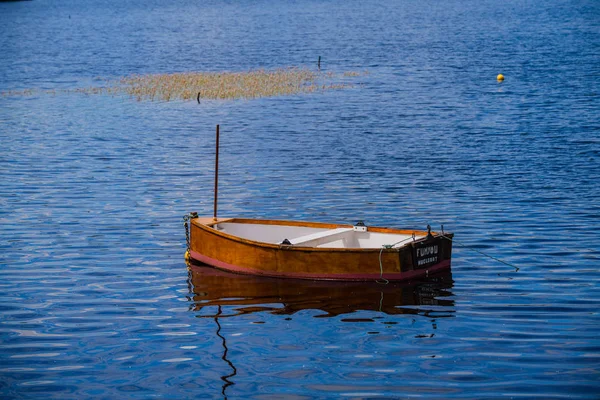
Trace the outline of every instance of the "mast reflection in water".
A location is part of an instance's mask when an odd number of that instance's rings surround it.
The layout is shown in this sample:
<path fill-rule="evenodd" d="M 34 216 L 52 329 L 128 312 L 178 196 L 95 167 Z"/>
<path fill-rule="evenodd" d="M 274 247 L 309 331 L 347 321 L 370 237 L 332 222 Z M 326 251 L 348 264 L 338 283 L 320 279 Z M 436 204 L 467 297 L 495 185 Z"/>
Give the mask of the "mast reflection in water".
<path fill-rule="evenodd" d="M 216 334 L 222 341 L 222 345 L 224 350 L 222 358 L 230 367 L 232 371 L 229 375 L 221 376 L 221 380 L 224 382 L 222 388 L 222 394 L 224 399 L 228 399 L 225 392 L 228 387 L 234 384 L 230 379 L 237 374 L 237 370 L 233 363 L 227 358 L 228 350 L 226 338 L 220 334 L 221 326 L 218 319 L 222 312 L 221 306 L 219 304 L 217 313 L 214 317 L 215 322 L 217 326 Z"/>

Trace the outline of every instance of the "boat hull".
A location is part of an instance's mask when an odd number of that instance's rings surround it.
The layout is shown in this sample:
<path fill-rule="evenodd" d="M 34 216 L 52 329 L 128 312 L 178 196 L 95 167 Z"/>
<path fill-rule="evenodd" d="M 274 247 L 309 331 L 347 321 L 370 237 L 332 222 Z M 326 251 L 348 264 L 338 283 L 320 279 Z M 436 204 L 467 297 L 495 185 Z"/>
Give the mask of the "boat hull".
<path fill-rule="evenodd" d="M 388 248 L 341 248 L 292 246 L 260 242 L 242 238 L 216 230 L 213 226 L 222 222 L 233 222 L 247 224 L 266 224 L 328 229 L 351 228 L 353 226 L 307 222 L 235 219 L 194 218 L 190 220 L 190 238 L 189 251 L 191 259 L 220 269 L 237 273 L 274 277 L 319 280 L 365 281 L 382 279 L 398 281 L 414 279 L 450 268 L 452 239 L 452 234 L 441 235 L 433 232 L 426 238 L 411 241 L 400 247 Z M 418 231 L 397 230 L 386 228 L 368 227 L 369 232 L 413 234 L 417 236 L 425 236 L 428 232 Z M 434 255 L 432 251 L 422 249 L 435 249 Z"/>

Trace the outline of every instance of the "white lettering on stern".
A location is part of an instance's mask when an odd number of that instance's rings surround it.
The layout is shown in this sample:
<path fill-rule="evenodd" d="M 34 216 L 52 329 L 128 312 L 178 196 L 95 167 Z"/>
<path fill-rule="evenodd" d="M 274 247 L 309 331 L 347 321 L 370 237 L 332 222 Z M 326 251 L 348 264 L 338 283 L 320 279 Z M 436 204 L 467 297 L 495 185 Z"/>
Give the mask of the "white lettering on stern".
<path fill-rule="evenodd" d="M 430 246 L 424 247 L 417 249 L 417 258 L 428 257 L 423 259 L 419 259 L 417 264 L 420 266 L 428 264 L 437 261 L 438 245 L 434 245 Z"/>
<path fill-rule="evenodd" d="M 429 246 L 417 249 L 417 257 L 422 257 L 431 255 L 439 253 L 438 252 L 438 245 L 431 245 L 433 246 Z"/>

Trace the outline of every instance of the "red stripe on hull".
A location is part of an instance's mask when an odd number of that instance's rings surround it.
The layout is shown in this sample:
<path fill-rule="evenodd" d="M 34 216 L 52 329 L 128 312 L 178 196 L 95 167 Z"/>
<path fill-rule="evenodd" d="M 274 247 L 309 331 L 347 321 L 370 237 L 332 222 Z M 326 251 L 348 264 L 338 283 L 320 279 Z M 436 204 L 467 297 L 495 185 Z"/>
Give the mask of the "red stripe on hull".
<path fill-rule="evenodd" d="M 203 255 L 191 249 L 190 254 L 193 259 L 220 269 L 241 274 L 286 278 L 317 280 L 361 281 L 369 281 L 376 280 L 381 278 L 380 274 L 362 274 L 358 273 L 338 274 L 321 274 L 288 272 L 274 272 L 252 269 L 226 263 Z M 392 281 L 408 280 L 423 277 L 450 268 L 451 260 L 445 260 L 426 269 L 407 271 L 399 273 L 384 273 L 382 278 Z"/>

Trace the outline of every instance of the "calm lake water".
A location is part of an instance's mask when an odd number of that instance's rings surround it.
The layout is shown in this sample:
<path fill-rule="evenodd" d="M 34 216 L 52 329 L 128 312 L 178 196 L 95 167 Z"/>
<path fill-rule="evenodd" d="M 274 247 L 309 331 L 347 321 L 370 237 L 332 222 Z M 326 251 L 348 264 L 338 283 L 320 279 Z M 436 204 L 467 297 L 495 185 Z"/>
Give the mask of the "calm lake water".
<path fill-rule="evenodd" d="M 0 95 L 0 397 L 57 399 L 106 398 L 293 398 L 600 398 L 600 2 L 593 0 L 507 0 L 241 1 L 36 0 L 0 3 L 0 91 L 38 89 L 31 95 Z M 258 279 L 185 266 L 182 216 L 191 211 L 212 214 L 214 125 L 221 124 L 220 215 L 351 223 L 361 219 L 371 225 L 443 229 L 456 233 L 452 272 L 426 281 L 384 285 Z M 191 71 L 237 71 L 294 66 L 316 69 L 318 56 L 325 72 L 359 71 L 352 88 L 286 97 L 234 101 L 140 102 L 125 96 L 89 95 L 63 92 L 126 75 Z M 500 72 L 507 78 L 500 85 L 495 78 Z"/>

